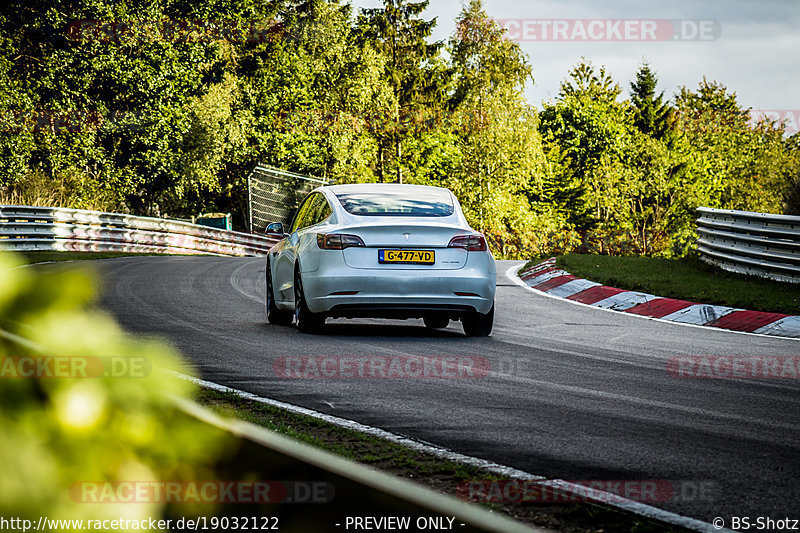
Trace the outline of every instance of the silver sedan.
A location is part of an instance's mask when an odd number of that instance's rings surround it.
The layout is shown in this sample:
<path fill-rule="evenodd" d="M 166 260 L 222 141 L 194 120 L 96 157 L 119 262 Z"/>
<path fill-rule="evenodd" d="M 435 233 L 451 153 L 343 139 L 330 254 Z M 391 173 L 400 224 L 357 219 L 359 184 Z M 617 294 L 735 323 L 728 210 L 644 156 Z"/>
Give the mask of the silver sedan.
<path fill-rule="evenodd" d="M 351 184 L 319 187 L 305 198 L 286 233 L 281 223 L 269 224 L 267 233 L 280 235 L 283 239 L 270 250 L 266 268 L 266 304 L 269 323 L 289 325 L 294 320 L 300 332 L 311 332 L 321 329 L 327 317 L 357 318 L 364 317 L 404 319 L 421 317 L 428 328 L 445 328 L 451 320 L 460 320 L 467 336 L 489 336 L 493 325 L 496 276 L 495 263 L 484 236 L 469 226 L 455 196 L 446 188 L 395 184 Z"/>

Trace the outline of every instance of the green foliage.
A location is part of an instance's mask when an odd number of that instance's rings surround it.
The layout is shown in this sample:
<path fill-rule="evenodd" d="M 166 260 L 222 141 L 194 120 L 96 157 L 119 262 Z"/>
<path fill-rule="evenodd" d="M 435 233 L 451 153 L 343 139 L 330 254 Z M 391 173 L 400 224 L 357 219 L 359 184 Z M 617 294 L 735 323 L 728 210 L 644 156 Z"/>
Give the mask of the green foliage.
<path fill-rule="evenodd" d="M 437 55 L 441 46 L 439 42 L 431 44 L 427 42 L 435 26 L 435 20 L 427 21 L 419 18 L 428 5 L 430 0 L 411 2 L 404 0 L 383 0 L 383 7 L 364 9 L 359 19 L 360 39 L 373 42 L 379 50 L 388 58 L 386 76 L 398 95 L 398 104 L 402 108 L 419 101 L 425 101 L 437 92 L 438 86 L 429 76 L 432 72 L 429 64 Z"/>
<path fill-rule="evenodd" d="M 72 171 L 52 177 L 46 175 L 39 171 L 34 171 L 26 174 L 18 180 L 6 191 L 0 190 L 0 205 L 62 206 L 67 205 L 75 208 L 105 211 L 117 211 L 119 207 L 112 191 L 95 181 L 95 177 L 88 173 Z"/>
<path fill-rule="evenodd" d="M 794 164 L 794 170 L 789 173 L 788 180 L 788 186 L 784 193 L 784 213 L 797 216 L 800 215 L 800 134 L 796 133 L 786 141 L 787 150 L 793 154 Z"/>
<path fill-rule="evenodd" d="M 396 126 L 389 131 L 380 131 L 377 136 L 378 146 L 377 173 L 380 181 L 392 180 L 402 183 L 407 166 L 408 153 L 403 148 L 411 132 L 405 125 L 403 118 L 420 106 L 436 110 L 442 101 L 443 85 L 440 78 L 448 76 L 446 70 L 436 58 L 442 43 L 427 43 L 435 25 L 435 20 L 425 21 L 419 17 L 430 1 L 410 2 L 406 0 L 383 0 L 383 7 L 363 9 L 358 21 L 359 41 L 363 46 L 369 43 L 386 58 L 384 76 L 394 95 L 393 105 L 386 110 Z"/>
<path fill-rule="evenodd" d="M 677 150 L 688 155 L 687 170 L 694 176 L 696 198 L 706 206 L 774 213 L 781 213 L 783 206 L 783 197 L 791 179 L 792 171 L 797 168 L 798 152 L 787 150 L 783 136 L 784 128 L 765 120 L 753 127 L 747 124 L 748 111 L 738 106 L 735 93 L 729 93 L 721 83 L 702 81 L 697 92 L 682 88 L 676 99 L 681 145 Z"/>
<path fill-rule="evenodd" d="M 3 282 L 0 286 L 0 428 L 0 457 L 4 470 L 0 482 L 0 515 L 26 518 L 36 522 L 41 515 L 54 519 L 141 519 L 161 514 L 161 502 L 124 503 L 125 510 L 114 504 L 88 504 L 82 500 L 81 483 L 213 479 L 210 468 L 226 443 L 204 426 L 177 414 L 170 396 L 189 396 L 194 386 L 166 372 L 166 368 L 181 368 L 177 354 L 159 342 L 135 340 L 123 333 L 110 317 L 90 307 L 96 291 L 91 275 L 75 271 L 38 273 L 32 268 L 16 268 L 20 263 L 11 252 L 1 252 L 0 260 Z M 16 370 L 28 368 L 17 361 L 45 357 L 69 358 L 85 365 L 86 373 L 66 371 L 57 377 L 20 377 Z M 105 370 L 127 368 L 122 377 L 106 375 Z M 210 512 L 214 509 L 196 508 L 187 512 Z M 93 363 L 106 360 L 99 368 Z"/>
<path fill-rule="evenodd" d="M 569 79 L 562 82 L 557 99 L 562 101 L 572 98 L 585 102 L 592 100 L 599 101 L 608 105 L 613 105 L 616 101 L 621 92 L 619 85 L 613 80 L 603 67 L 597 69 L 588 61 L 584 57 L 569 73 Z"/>
<path fill-rule="evenodd" d="M 570 222 L 581 232 L 590 231 L 599 224 L 609 222 L 613 215 L 609 210 L 618 206 L 615 198 L 621 167 L 620 162 L 630 138 L 630 124 L 625 109 L 617 100 L 620 90 L 601 67 L 598 73 L 590 63 L 583 61 L 570 72 L 570 79 L 562 83 L 561 90 L 555 102 L 545 105 L 541 115 L 540 127 L 549 159 L 554 164 L 554 177 L 549 189 L 551 198 L 557 201 Z"/>
<path fill-rule="evenodd" d="M 531 70 L 518 45 L 504 38 L 504 31 L 484 12 L 480 1 L 473 0 L 462 12 L 457 21 L 457 30 L 450 43 L 452 62 L 455 75 L 455 88 L 450 104 L 459 127 L 454 130 L 458 162 L 444 182 L 460 198 L 467 218 L 472 225 L 486 234 L 493 250 L 502 257 L 517 258 L 555 248 L 566 247 L 562 237 L 563 217 L 548 206 L 531 204 L 532 191 L 541 191 L 547 179 L 547 167 L 543 151 L 536 110 L 525 102 L 522 92 L 526 81 L 531 78 Z"/>
<path fill-rule="evenodd" d="M 598 70 L 582 61 L 564 83 L 556 101 L 546 104 L 541 114 L 540 128 L 553 179 L 544 189 L 543 200 L 553 202 L 582 236 L 580 250 L 605 254 L 635 254 L 681 256 L 693 249 L 695 210 L 701 206 L 779 213 L 790 184 L 792 172 L 799 165 L 798 153 L 787 148 L 781 128 L 765 121 L 753 127 L 747 123 L 747 114 L 721 84 L 703 81 L 696 93 L 684 88 L 677 97 L 675 111 L 656 92 L 656 77 L 645 63 L 632 86 L 631 101 L 618 101 L 619 90 L 602 68 Z"/>
<path fill-rule="evenodd" d="M 504 37 L 505 31 L 493 20 L 486 15 L 480 0 L 471 0 L 462 12 L 456 22 L 456 32 L 450 42 L 451 62 L 455 77 L 455 87 L 450 106 L 455 107 L 469 99 L 480 98 L 497 90 L 519 89 L 528 81 L 533 81 L 531 68 L 519 45 Z"/>
<path fill-rule="evenodd" d="M 581 59 L 568 73 L 556 98 L 538 110 L 524 100 L 524 88 L 533 78 L 531 62 L 476 0 L 465 3 L 447 46 L 430 40 L 436 21 L 425 17 L 428 1 L 384 0 L 381 6 L 354 12 L 350 4 L 320 0 L 246 0 L 122 2 L 107 0 L 67 0 L 50 5 L 42 0 L 8 0 L 0 13 L 0 202 L 49 204 L 178 217 L 207 212 L 234 212 L 234 225 L 241 227 L 247 212 L 245 177 L 256 161 L 345 183 L 387 181 L 445 185 L 455 190 L 471 223 L 486 233 L 499 257 L 525 256 L 549 249 L 576 249 L 606 254 L 684 255 L 694 247 L 694 211 L 699 205 L 772 212 L 800 212 L 798 140 L 784 139 L 784 128 L 769 121 L 749 125 L 748 112 L 722 84 L 703 80 L 695 91 L 683 87 L 673 99 L 666 99 L 649 64 L 641 64 L 627 99 L 605 68 Z M 127 32 L 109 22 L 127 23 Z"/>
<path fill-rule="evenodd" d="M 658 139 L 663 139 L 674 131 L 674 112 L 668 103 L 663 100 L 663 91 L 656 96 L 656 88 L 658 80 L 648 63 L 643 63 L 636 75 L 636 80 L 631 83 L 631 103 L 633 110 L 633 124 L 640 132 Z"/>

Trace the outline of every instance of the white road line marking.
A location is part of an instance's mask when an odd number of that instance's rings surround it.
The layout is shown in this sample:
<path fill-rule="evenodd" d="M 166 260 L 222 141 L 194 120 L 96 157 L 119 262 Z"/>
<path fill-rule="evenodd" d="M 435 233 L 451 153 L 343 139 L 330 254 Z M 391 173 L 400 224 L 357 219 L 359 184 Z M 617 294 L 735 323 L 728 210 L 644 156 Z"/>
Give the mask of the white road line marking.
<path fill-rule="evenodd" d="M 505 477 L 509 479 L 547 481 L 549 485 L 557 486 L 568 494 L 574 493 L 586 497 L 587 491 L 586 487 L 559 479 L 547 480 L 547 478 L 486 460 L 461 454 L 454 451 L 354 421 L 326 414 L 310 409 L 257 395 L 212 382 L 171 371 L 174 375 L 213 390 L 232 393 L 243 399 L 254 401 L 313 418 L 341 427 L 378 437 L 424 453 L 470 466 L 474 466 Z M 700 532 L 719 532 L 709 523 L 683 516 L 632 500 L 624 499 L 617 495 L 601 491 L 593 491 L 597 496 L 596 501 L 605 506 L 620 509 L 641 516 Z"/>

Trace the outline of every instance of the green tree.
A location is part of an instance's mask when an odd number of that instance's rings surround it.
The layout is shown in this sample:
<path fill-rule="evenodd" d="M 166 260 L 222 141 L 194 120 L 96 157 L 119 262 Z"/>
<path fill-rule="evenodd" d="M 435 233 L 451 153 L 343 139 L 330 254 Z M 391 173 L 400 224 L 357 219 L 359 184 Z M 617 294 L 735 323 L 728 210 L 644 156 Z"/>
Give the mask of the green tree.
<path fill-rule="evenodd" d="M 640 67 L 636 75 L 636 80 L 631 83 L 631 102 L 634 114 L 633 123 L 641 132 L 657 139 L 663 139 L 669 135 L 674 128 L 674 113 L 668 102 L 664 101 L 662 92 L 656 95 L 656 87 L 659 80 L 646 61 Z"/>
<path fill-rule="evenodd" d="M 395 127 L 378 135 L 378 175 L 381 182 L 389 178 L 388 167 L 392 167 L 393 180 L 403 183 L 404 155 L 402 150 L 404 138 L 411 133 L 406 125 L 420 107 L 433 115 L 439 112 L 446 87 L 447 72 L 437 57 L 442 46 L 442 42 L 428 43 L 436 23 L 435 19 L 427 21 L 420 18 L 430 1 L 410 2 L 406 0 L 383 0 L 383 7 L 363 9 L 358 21 L 361 44 L 369 42 L 387 58 L 385 65 L 385 75 L 394 90 L 396 106 L 388 120 Z"/>
<path fill-rule="evenodd" d="M 553 181 L 549 185 L 550 197 L 557 202 L 572 224 L 585 233 L 601 222 L 610 220 L 612 211 L 619 205 L 614 201 L 613 183 L 618 177 L 616 170 L 623 151 L 630 126 L 629 116 L 624 105 L 617 101 L 620 89 L 603 67 L 597 69 L 589 62 L 583 60 L 570 71 L 570 77 L 563 82 L 555 102 L 545 104 L 541 114 L 540 130 L 545 141 L 545 150 L 554 169 Z"/>
<path fill-rule="evenodd" d="M 374 181 L 378 138 L 393 132 L 394 123 L 386 120 L 396 110 L 396 98 L 392 87 L 385 79 L 386 57 L 369 42 L 360 43 L 348 7 L 326 2 L 306 3 L 284 14 L 282 26 L 288 38 L 264 44 L 247 52 L 241 63 L 246 67 L 241 71 L 244 99 L 254 116 L 250 142 L 254 159 L 292 170 L 345 182 L 356 181 Z"/>
<path fill-rule="evenodd" d="M 555 102 L 546 104 L 542 112 L 541 130 L 545 141 L 545 151 L 552 169 L 551 178 L 544 189 L 543 199 L 552 201 L 581 235 L 581 248 L 586 252 L 638 254 L 670 253 L 670 224 L 674 217 L 675 201 L 685 175 L 680 162 L 662 139 L 643 133 L 635 124 L 636 104 L 619 100 L 620 88 L 602 67 L 598 69 L 583 60 L 570 71 L 570 77 L 562 83 L 560 92 Z"/>
<path fill-rule="evenodd" d="M 606 71 L 605 65 L 597 69 L 590 62 L 583 58 L 571 69 L 567 78 L 561 82 L 557 100 L 562 101 L 575 98 L 583 102 L 595 100 L 611 105 L 615 103 L 621 92 L 620 87 Z"/>
<path fill-rule="evenodd" d="M 794 161 L 794 171 L 789 173 L 788 179 L 789 183 L 784 195 L 784 213 L 790 215 L 800 216 L 800 133 L 795 133 L 786 140 L 786 147 Z"/>
<path fill-rule="evenodd" d="M 784 127 L 765 120 L 754 126 L 748 125 L 749 111 L 739 106 L 735 93 L 727 91 L 724 85 L 704 79 L 696 92 L 683 87 L 676 98 L 679 130 L 682 138 L 681 148 L 690 160 L 688 170 L 696 183 L 695 204 L 715 207 L 777 213 L 782 211 L 782 201 L 794 160 L 783 139 Z"/>
<path fill-rule="evenodd" d="M 523 91 L 525 82 L 531 79 L 531 69 L 519 46 L 504 37 L 505 31 L 486 15 L 480 0 L 473 0 L 462 11 L 457 20 L 457 29 L 450 42 L 455 91 L 451 100 L 459 162 L 446 183 L 458 194 L 470 223 L 487 234 L 495 250 L 503 257 L 518 257 L 528 253 L 541 252 L 551 247 L 551 237 L 556 232 L 553 212 L 543 205 L 537 211 L 531 206 L 528 195 L 530 191 L 541 187 L 545 170 L 545 163 L 538 131 L 538 118 L 535 110 L 525 102 Z"/>
<path fill-rule="evenodd" d="M 504 37 L 505 31 L 486 15 L 481 0 L 471 0 L 469 4 L 464 8 L 456 21 L 456 35 L 450 40 L 451 58 L 455 79 L 454 92 L 450 99 L 450 108 L 456 108 L 467 99 L 476 97 L 480 99 L 497 90 L 517 89 L 529 82 L 533 82 L 531 66 L 518 44 Z"/>

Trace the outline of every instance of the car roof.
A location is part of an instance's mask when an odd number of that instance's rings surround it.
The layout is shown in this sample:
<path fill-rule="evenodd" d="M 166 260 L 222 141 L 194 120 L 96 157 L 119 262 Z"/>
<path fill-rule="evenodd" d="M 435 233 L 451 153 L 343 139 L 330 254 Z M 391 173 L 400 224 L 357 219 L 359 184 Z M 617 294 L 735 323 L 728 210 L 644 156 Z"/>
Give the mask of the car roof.
<path fill-rule="evenodd" d="M 447 194 L 452 194 L 447 188 L 423 185 L 402 184 L 394 183 L 365 183 L 363 184 L 346 184 L 325 186 L 320 188 L 326 189 L 334 194 L 347 193 L 379 192 L 384 191 L 409 193 L 413 194 L 414 191 L 424 191 L 437 190 Z"/>

